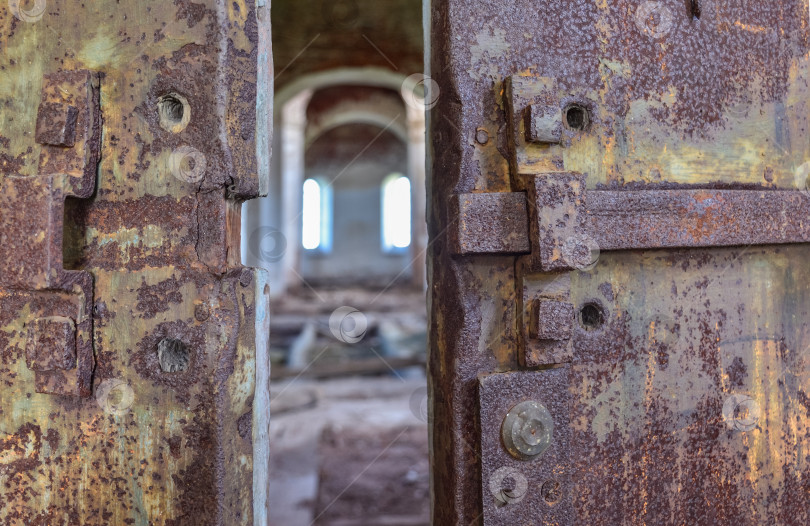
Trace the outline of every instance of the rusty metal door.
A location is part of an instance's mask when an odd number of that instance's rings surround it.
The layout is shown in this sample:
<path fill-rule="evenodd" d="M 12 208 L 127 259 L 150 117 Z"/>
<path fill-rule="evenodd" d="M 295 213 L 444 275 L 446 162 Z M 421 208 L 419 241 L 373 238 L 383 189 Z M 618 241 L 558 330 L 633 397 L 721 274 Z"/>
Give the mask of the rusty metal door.
<path fill-rule="evenodd" d="M 257 116 L 257 74 L 267 67 L 269 8 L 247 1 L 96 1 L 12 0 L 0 4 L 0 260 L 0 521 L 4 524 L 168 524 L 263 524 L 267 515 L 267 369 L 264 336 L 267 322 L 265 274 L 240 266 L 238 248 L 240 203 L 265 191 L 265 174 L 255 151 L 269 145 L 268 128 Z"/>
<path fill-rule="evenodd" d="M 809 524 L 810 483 L 810 228 L 807 180 L 810 170 L 808 1 L 684 0 L 594 2 L 440 0 L 432 2 L 431 75 L 440 91 L 430 115 L 433 149 L 431 193 L 431 352 L 429 360 L 434 523 L 501 525 Z"/>

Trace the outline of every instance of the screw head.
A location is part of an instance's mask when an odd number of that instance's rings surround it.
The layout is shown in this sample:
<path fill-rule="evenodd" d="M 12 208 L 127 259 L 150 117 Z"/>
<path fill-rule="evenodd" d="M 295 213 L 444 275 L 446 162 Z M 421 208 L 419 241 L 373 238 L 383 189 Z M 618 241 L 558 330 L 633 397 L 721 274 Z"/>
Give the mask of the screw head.
<path fill-rule="evenodd" d="M 550 447 L 553 430 L 553 420 L 548 410 L 542 403 L 535 401 L 524 401 L 513 407 L 506 416 L 502 425 L 502 440 L 508 452 L 514 457 L 521 460 L 532 460 L 543 454 Z"/>
<path fill-rule="evenodd" d="M 490 137 L 488 131 L 484 128 L 477 128 L 475 137 L 477 142 L 481 145 L 486 145 L 489 141 Z"/>
<path fill-rule="evenodd" d="M 248 287 L 252 283 L 253 277 L 253 270 L 246 268 L 242 270 L 240 276 L 239 281 L 242 287 Z"/>
<path fill-rule="evenodd" d="M 194 313 L 196 321 L 202 322 L 206 321 L 209 317 L 210 314 L 208 306 L 206 303 L 200 303 L 195 306 Z"/>
<path fill-rule="evenodd" d="M 542 484 L 541 489 L 541 494 L 543 498 L 548 504 L 552 505 L 558 502 L 562 495 L 562 490 L 561 486 L 559 482 L 555 480 L 547 480 Z"/>

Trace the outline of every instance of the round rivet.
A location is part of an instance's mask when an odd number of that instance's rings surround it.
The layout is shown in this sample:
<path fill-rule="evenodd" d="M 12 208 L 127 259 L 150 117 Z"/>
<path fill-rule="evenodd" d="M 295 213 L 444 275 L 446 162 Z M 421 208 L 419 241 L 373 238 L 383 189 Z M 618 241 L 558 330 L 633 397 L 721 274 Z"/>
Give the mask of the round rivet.
<path fill-rule="evenodd" d="M 209 317 L 210 313 L 207 304 L 203 303 L 198 303 L 200 304 L 195 305 L 194 314 L 196 320 L 200 322 L 206 321 Z"/>
<path fill-rule="evenodd" d="M 555 480 L 547 480 L 542 484 L 541 489 L 541 494 L 543 498 L 548 504 L 552 505 L 558 502 L 562 495 L 562 490 L 561 486 L 559 482 Z"/>
<path fill-rule="evenodd" d="M 488 143 L 490 138 L 487 130 L 483 128 L 477 128 L 475 137 L 477 142 L 481 145 L 485 145 Z"/>
<path fill-rule="evenodd" d="M 550 445 L 553 432 L 553 421 L 549 412 L 542 403 L 534 401 L 526 401 L 518 404 L 511 409 L 504 419 L 502 426 L 502 440 L 508 452 L 514 457 L 521 460 L 530 460 L 536 458 L 546 451 Z"/>

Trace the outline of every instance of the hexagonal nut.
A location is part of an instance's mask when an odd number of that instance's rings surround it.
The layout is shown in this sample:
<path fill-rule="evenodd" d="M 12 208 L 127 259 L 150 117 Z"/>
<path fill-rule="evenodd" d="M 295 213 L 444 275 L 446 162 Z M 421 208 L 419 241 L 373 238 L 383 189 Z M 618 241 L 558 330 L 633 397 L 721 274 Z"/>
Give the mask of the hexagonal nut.
<path fill-rule="evenodd" d="M 531 143 L 548 144 L 556 144 L 560 143 L 562 136 L 562 112 L 559 107 L 533 104 L 529 106 L 526 111 L 526 121 L 525 123 L 526 141 Z"/>
<path fill-rule="evenodd" d="M 573 305 L 569 303 L 557 301 L 540 299 L 533 302 L 531 312 L 530 338 L 543 340 L 564 341 L 571 338 L 573 324 L 575 319 L 575 310 Z"/>
<path fill-rule="evenodd" d="M 503 422 L 501 431 L 503 444 L 511 456 L 520 460 L 532 460 L 540 456 L 550 447 L 554 428 L 552 416 L 546 407 L 538 401 L 524 401 L 514 406 L 507 414 Z"/>
<path fill-rule="evenodd" d="M 74 106 L 67 104 L 52 102 L 43 102 L 39 106 L 36 125 L 36 141 L 40 144 L 65 147 L 73 147 L 75 140 L 75 135 L 78 116 L 78 109 Z"/>
<path fill-rule="evenodd" d="M 76 351 L 76 329 L 74 321 L 68 317 L 55 316 L 36 319 L 29 324 L 26 346 L 26 365 L 31 371 L 44 372 L 59 370 L 70 370 L 76 367 L 77 358 Z"/>

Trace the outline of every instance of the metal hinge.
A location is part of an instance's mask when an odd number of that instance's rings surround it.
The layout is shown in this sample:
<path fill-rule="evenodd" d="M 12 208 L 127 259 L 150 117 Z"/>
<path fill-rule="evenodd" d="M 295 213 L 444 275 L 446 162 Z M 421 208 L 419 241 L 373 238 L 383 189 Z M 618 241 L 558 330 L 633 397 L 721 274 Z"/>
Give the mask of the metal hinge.
<path fill-rule="evenodd" d="M 28 368 L 33 372 L 37 393 L 90 397 L 94 366 L 92 312 L 93 298 L 93 276 L 86 271 L 64 271 L 62 249 L 65 197 L 87 198 L 93 193 L 100 146 L 101 127 L 99 101 L 99 75 L 95 72 L 80 70 L 54 73 L 44 78 L 34 137 L 41 146 L 37 176 L 6 175 L 3 179 L 3 191 L 0 195 L 0 230 L 4 249 L 0 261 L 0 286 L 4 298 L 0 309 L 28 308 L 28 315 L 25 357 Z"/>

